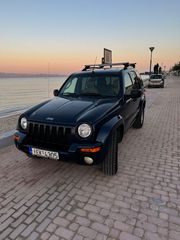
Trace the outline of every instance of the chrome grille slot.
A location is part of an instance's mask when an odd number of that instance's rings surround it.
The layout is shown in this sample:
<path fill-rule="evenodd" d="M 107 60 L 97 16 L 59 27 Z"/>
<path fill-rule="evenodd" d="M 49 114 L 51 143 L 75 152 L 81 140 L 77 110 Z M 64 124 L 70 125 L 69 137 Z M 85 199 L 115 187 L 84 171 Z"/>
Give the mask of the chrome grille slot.
<path fill-rule="evenodd" d="M 46 147 L 46 145 L 49 146 L 59 147 L 62 146 L 67 146 L 69 141 L 69 138 L 71 134 L 71 129 L 72 128 L 63 126 L 46 124 L 31 122 L 29 122 L 28 127 L 28 131 L 27 138 L 28 138 L 27 142 L 33 145 L 42 146 Z"/>

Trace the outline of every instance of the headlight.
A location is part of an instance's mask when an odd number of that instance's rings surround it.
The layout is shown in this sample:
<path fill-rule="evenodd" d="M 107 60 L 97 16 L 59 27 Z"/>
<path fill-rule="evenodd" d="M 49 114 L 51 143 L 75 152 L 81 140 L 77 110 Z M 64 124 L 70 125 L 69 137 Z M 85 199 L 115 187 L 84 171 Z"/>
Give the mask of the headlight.
<path fill-rule="evenodd" d="M 21 117 L 20 124 L 22 128 L 22 129 L 26 130 L 27 126 L 28 123 L 26 118 L 24 116 L 22 119 Z"/>
<path fill-rule="evenodd" d="M 85 123 L 80 125 L 79 125 L 78 129 L 78 133 L 80 137 L 85 138 L 89 137 L 91 135 L 92 131 L 92 130 L 91 126 Z"/>

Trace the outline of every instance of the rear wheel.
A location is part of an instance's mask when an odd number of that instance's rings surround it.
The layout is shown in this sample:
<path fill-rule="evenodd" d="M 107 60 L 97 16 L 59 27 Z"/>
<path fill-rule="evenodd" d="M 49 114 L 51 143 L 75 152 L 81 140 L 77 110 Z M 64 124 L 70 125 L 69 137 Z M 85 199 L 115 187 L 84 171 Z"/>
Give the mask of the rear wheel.
<path fill-rule="evenodd" d="M 108 146 L 108 150 L 105 159 L 102 164 L 102 169 L 104 173 L 104 174 L 109 175 L 111 176 L 116 174 L 118 169 L 118 147 L 117 134 L 117 130 L 114 130 L 112 134 Z"/>
<path fill-rule="evenodd" d="M 144 107 L 142 107 L 139 112 L 133 125 L 134 128 L 141 128 L 143 126 L 144 120 Z"/>

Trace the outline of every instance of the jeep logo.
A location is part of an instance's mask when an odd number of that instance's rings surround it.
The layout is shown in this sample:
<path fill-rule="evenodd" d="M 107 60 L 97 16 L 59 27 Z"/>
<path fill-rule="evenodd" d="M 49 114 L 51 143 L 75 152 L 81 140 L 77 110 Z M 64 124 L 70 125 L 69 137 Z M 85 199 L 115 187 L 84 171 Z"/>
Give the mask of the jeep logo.
<path fill-rule="evenodd" d="M 47 117 L 46 120 L 48 120 L 53 121 L 54 119 L 55 118 Z"/>

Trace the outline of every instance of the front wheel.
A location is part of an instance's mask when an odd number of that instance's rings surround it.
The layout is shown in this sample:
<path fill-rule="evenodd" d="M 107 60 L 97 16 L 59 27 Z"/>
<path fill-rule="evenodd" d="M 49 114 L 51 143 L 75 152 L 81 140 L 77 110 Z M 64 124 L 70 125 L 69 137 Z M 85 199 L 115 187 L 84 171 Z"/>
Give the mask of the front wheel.
<path fill-rule="evenodd" d="M 116 174 L 118 169 L 118 147 L 117 134 L 117 130 L 114 130 L 112 134 L 108 146 L 108 150 L 105 159 L 102 164 L 102 169 L 104 173 L 104 174 L 109 175 L 111 176 Z"/>
<path fill-rule="evenodd" d="M 143 126 L 144 120 L 144 107 L 142 107 L 139 112 L 133 125 L 134 128 L 141 128 Z"/>

